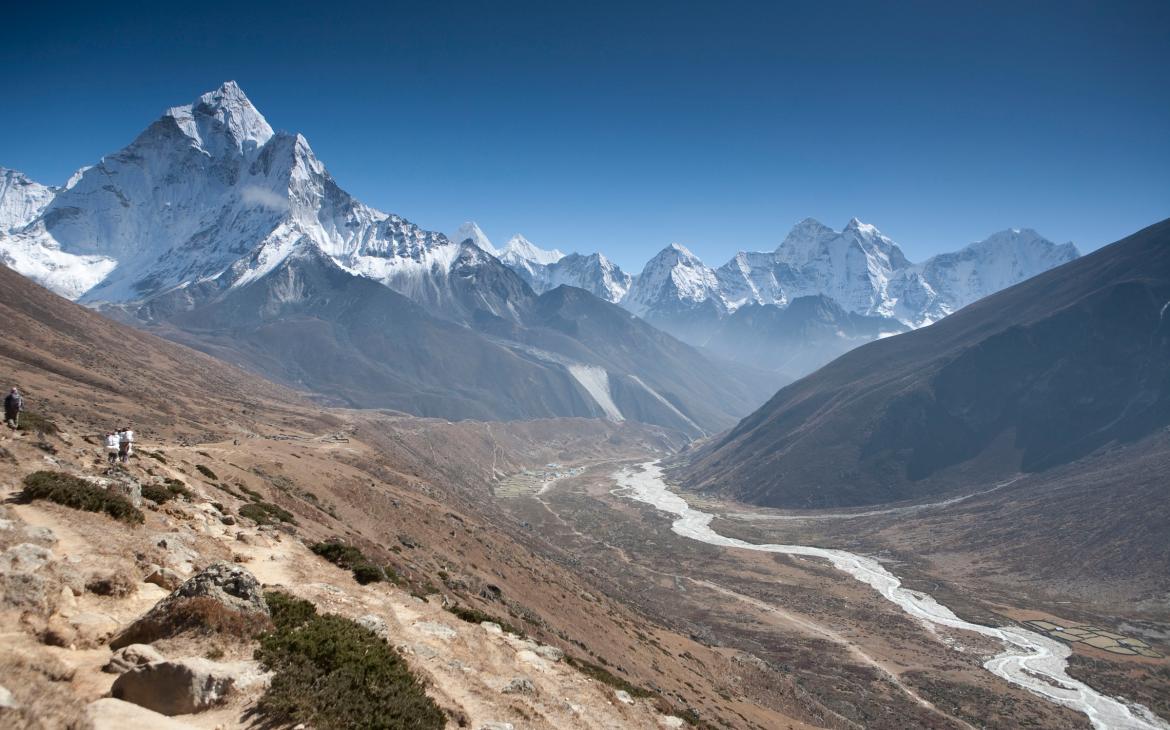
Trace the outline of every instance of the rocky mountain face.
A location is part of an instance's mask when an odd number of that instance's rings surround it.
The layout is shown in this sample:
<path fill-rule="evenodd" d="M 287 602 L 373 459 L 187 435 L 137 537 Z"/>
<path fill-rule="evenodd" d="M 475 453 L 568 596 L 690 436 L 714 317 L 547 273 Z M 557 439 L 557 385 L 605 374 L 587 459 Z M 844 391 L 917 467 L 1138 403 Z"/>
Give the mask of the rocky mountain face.
<path fill-rule="evenodd" d="M 125 148 L 78 172 L 61 190 L 51 191 L 10 173 L 4 177 L 0 255 L 8 266 L 61 294 L 290 383 L 353 405 L 389 407 L 449 418 L 520 418 L 550 416 L 624 417 L 623 399 L 606 388 L 626 376 L 657 383 L 669 404 L 658 409 L 667 421 L 698 424 L 695 433 L 726 427 L 765 398 L 778 379 L 755 372 L 749 381 L 727 382 L 711 359 L 691 348 L 682 349 L 696 371 L 706 370 L 722 404 L 697 404 L 690 388 L 666 385 L 648 372 L 606 372 L 589 340 L 575 339 L 571 355 L 535 356 L 522 344 L 538 307 L 538 294 L 504 261 L 552 264 L 563 258 L 560 252 L 543 252 L 517 236 L 499 254 L 477 227 L 461 230 L 456 241 L 365 205 L 338 186 L 301 135 L 275 131 L 236 84 L 229 82 L 189 104 L 169 109 Z M 654 418 L 639 400 L 628 405 L 646 418 Z"/>
<path fill-rule="evenodd" d="M 19 171 L 0 167 L 0 233 L 25 226 L 36 218 L 52 199 L 55 193 L 53 189 L 35 182 Z"/>
<path fill-rule="evenodd" d="M 1165 316 L 1170 295 L 1170 221 L 1164 221 L 1078 260 L 987 297 L 929 327 L 860 347 L 781 391 L 771 401 L 723 437 L 702 449 L 684 471 L 688 487 L 722 491 L 759 504 L 790 507 L 818 507 L 874 504 L 943 493 L 959 485 L 990 484 L 1020 473 L 1042 472 L 1123 445 L 1140 445 L 1170 423 L 1170 320 Z M 973 259 L 1035 235 L 1022 232 L 1002 235 L 955 255 L 954 273 Z"/>

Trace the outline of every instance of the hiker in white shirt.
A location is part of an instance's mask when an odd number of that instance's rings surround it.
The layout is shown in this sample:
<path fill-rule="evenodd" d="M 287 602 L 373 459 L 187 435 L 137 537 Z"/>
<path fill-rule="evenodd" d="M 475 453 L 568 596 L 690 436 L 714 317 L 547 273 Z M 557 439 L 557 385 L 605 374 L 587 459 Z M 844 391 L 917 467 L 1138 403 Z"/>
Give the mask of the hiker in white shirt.
<path fill-rule="evenodd" d="M 105 437 L 105 447 L 109 464 L 115 464 L 118 460 L 120 448 L 120 442 L 119 435 L 114 432 L 108 432 Z"/>
<path fill-rule="evenodd" d="M 120 461 L 124 464 L 128 462 L 128 459 L 131 454 L 134 441 L 134 432 L 128 428 L 124 428 L 119 433 L 119 453 Z"/>

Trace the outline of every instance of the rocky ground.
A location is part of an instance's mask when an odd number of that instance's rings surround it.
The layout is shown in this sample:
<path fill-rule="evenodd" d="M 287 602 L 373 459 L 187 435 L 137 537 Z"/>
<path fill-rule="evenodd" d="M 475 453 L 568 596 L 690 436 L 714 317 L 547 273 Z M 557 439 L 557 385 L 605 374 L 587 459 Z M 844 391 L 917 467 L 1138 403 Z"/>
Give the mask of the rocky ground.
<path fill-rule="evenodd" d="M 66 434 L 49 454 L 34 435 L 6 431 L 1 442 L 6 457 L 4 486 L 8 496 L 0 526 L 4 621 L 4 712 L 13 727 L 207 727 L 236 726 L 263 692 L 266 670 L 251 658 L 251 640 L 225 632 L 195 631 L 164 637 L 126 632 L 157 606 L 164 610 L 170 593 L 208 570 L 237 571 L 255 584 L 247 596 L 264 612 L 260 586 L 280 588 L 317 604 L 319 610 L 358 619 L 391 642 L 428 684 L 428 692 L 459 726 L 502 728 L 520 718 L 524 727 L 669 727 L 683 723 L 650 703 L 587 677 L 562 661 L 563 650 L 502 630 L 496 622 L 466 623 L 443 608 L 444 594 L 412 595 L 411 588 L 382 582 L 360 587 L 349 573 L 312 554 L 291 525 L 256 525 L 224 504 L 228 496 L 175 467 L 143 456 L 126 469 L 94 465 L 93 450 Z M 146 512 L 142 526 L 127 527 L 109 517 L 46 502 L 19 503 L 17 486 L 25 473 L 42 466 L 71 473 L 128 496 Z M 177 478 L 193 492 L 190 500 L 176 499 L 159 506 L 141 498 L 141 486 Z M 176 717 L 168 721 L 152 710 Z"/>

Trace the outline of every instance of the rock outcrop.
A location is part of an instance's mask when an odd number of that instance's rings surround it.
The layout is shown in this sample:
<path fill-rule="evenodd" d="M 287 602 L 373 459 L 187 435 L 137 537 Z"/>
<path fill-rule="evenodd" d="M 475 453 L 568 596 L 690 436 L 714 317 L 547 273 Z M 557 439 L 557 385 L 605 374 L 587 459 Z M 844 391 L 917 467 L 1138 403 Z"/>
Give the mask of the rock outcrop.
<path fill-rule="evenodd" d="M 233 625 L 244 631 L 250 625 L 258 628 L 266 623 L 269 615 L 259 581 L 245 568 L 232 563 L 216 562 L 188 580 L 126 629 L 110 643 L 111 648 L 117 649 L 137 643 L 149 643 L 158 639 L 209 625 Z"/>

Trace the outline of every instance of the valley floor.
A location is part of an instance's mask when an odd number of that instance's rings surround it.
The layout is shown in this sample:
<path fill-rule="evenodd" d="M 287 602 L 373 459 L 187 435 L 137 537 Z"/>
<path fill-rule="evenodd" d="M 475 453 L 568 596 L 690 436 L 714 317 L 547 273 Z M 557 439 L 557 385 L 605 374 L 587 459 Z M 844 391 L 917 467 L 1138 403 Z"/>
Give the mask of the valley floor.
<path fill-rule="evenodd" d="M 1088 717 L 1054 704 L 988 673 L 982 663 L 1004 647 L 997 641 L 966 631 L 923 627 L 866 587 L 817 559 L 797 556 L 757 553 L 698 544 L 670 532 L 670 517 L 624 498 L 615 488 L 614 472 L 631 464 L 598 464 L 582 476 L 564 479 L 540 494 L 505 499 L 509 509 L 535 525 L 588 570 L 603 574 L 619 596 L 675 629 L 765 663 L 774 674 L 767 688 L 737 687 L 763 704 L 785 696 L 802 701 L 808 721 L 826 726 L 901 727 L 1086 727 Z M 1145 705 L 1167 717 L 1164 699 L 1170 686 L 1167 660 L 1155 648 L 1165 641 L 1167 624 L 1156 620 L 1158 612 L 1133 611 L 1131 606 L 1092 614 L 1034 590 L 1032 594 L 985 593 L 986 585 L 957 579 L 947 565 L 894 559 L 887 546 L 868 545 L 871 550 L 912 586 L 931 594 L 969 620 L 990 626 L 1023 625 L 1025 620 L 1062 617 L 1065 624 L 1109 626 L 1134 642 L 1152 646 L 1151 656 L 1123 656 L 1084 642 L 1073 642 L 1069 674 L 1106 693 Z M 859 518 L 895 514 L 902 520 L 929 507 L 920 505 L 794 521 L 777 513 L 686 495 L 727 518 L 715 520 L 716 531 L 756 543 L 775 542 L 830 545 L 856 542 Z M 1005 484 L 974 490 L 981 493 L 1009 487 Z"/>

